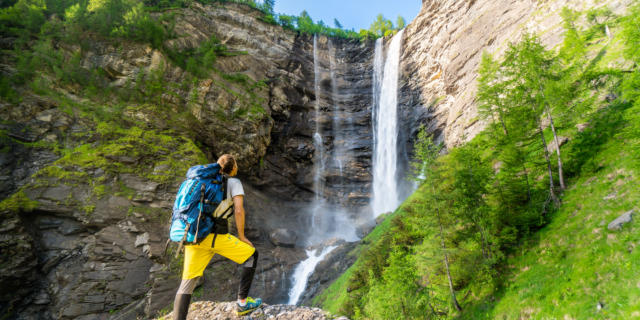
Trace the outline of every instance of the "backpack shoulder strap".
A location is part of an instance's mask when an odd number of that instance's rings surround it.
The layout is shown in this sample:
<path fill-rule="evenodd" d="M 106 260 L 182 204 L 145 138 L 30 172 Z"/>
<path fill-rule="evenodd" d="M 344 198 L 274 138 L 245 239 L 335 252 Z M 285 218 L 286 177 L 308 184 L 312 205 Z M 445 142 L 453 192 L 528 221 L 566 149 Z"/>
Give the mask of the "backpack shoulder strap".
<path fill-rule="evenodd" d="M 223 197 L 223 201 L 227 199 L 228 181 L 228 179 L 226 175 L 222 175 L 222 187 Z"/>

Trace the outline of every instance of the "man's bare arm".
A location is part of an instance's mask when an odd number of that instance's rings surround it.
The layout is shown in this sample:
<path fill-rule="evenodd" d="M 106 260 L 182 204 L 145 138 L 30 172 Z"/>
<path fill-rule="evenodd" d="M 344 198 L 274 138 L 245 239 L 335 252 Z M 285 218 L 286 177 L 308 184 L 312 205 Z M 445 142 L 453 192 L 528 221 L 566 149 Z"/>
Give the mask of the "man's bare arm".
<path fill-rule="evenodd" d="M 238 238 L 242 241 L 252 246 L 254 245 L 246 238 L 244 233 L 245 221 L 245 213 L 243 205 L 243 195 L 238 195 L 233 197 L 235 222 L 238 234 Z"/>

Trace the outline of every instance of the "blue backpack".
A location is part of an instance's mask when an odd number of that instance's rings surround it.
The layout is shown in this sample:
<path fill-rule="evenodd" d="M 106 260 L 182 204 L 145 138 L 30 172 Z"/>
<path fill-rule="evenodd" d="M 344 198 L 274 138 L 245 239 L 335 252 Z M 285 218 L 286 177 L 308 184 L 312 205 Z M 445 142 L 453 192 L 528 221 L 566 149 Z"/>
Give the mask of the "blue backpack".
<path fill-rule="evenodd" d="M 181 242 L 177 254 L 185 242 L 197 243 L 202 240 L 214 230 L 215 226 L 215 221 L 212 216 L 213 212 L 226 197 L 226 179 L 220 171 L 221 167 L 218 163 L 194 166 L 189 169 L 186 175 L 186 180 L 182 183 L 175 199 L 171 223 L 169 239 L 175 242 Z"/>

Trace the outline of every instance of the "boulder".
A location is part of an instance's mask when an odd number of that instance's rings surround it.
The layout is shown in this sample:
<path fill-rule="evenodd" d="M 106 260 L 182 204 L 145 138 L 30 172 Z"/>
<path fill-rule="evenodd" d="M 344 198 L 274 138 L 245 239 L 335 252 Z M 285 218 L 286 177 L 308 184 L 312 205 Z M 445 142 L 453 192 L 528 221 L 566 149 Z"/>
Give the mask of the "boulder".
<path fill-rule="evenodd" d="M 555 153 L 556 151 L 556 144 L 555 139 L 551 139 L 547 146 L 547 151 L 550 153 Z M 559 136 L 558 139 L 559 146 L 561 147 L 569 141 L 569 138 L 561 136 Z"/>
<path fill-rule="evenodd" d="M 298 239 L 297 233 L 292 230 L 283 228 L 279 228 L 272 232 L 269 238 L 272 243 L 277 246 L 293 248 L 296 244 L 296 240 Z"/>
<path fill-rule="evenodd" d="M 621 230 L 623 225 L 628 223 L 632 221 L 633 213 L 634 215 L 634 210 L 631 210 L 624 213 L 610 223 L 608 225 L 608 229 L 612 231 L 617 230 Z"/>

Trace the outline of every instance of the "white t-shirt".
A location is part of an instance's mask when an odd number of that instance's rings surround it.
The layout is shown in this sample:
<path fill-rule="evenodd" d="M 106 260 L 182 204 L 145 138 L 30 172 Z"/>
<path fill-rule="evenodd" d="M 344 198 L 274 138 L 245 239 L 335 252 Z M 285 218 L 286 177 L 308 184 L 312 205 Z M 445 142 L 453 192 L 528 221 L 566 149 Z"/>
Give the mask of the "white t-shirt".
<path fill-rule="evenodd" d="M 227 181 L 227 198 L 231 199 L 236 196 L 245 194 L 243 188 L 241 181 L 237 178 L 231 177 L 229 177 Z"/>

